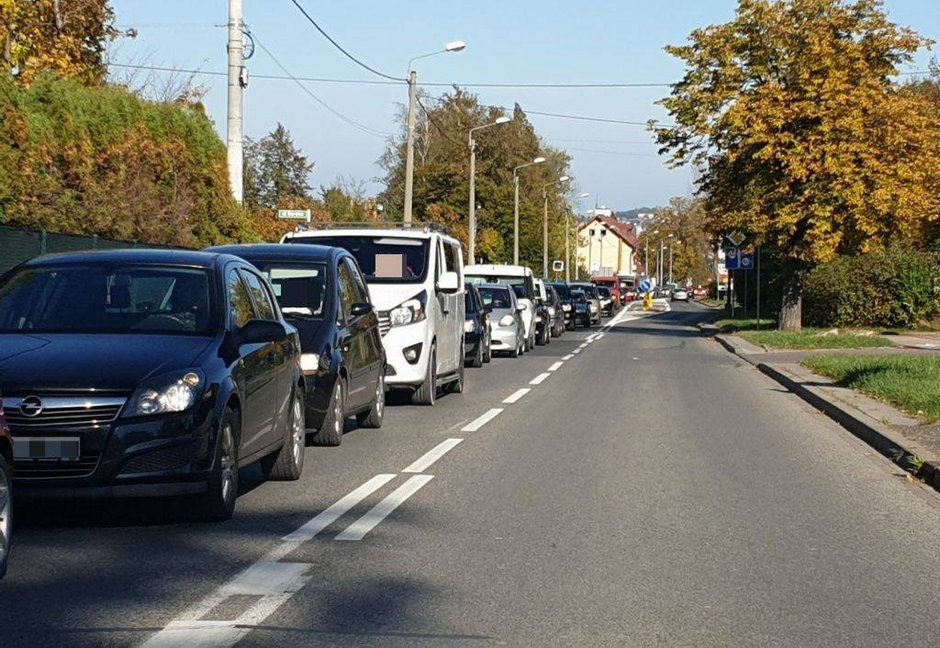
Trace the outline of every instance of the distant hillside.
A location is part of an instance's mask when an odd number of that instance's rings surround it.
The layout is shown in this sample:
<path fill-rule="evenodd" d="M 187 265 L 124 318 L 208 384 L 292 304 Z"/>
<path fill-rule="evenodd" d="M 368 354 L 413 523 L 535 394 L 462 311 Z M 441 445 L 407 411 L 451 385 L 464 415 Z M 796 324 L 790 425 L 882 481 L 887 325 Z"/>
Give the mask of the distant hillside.
<path fill-rule="evenodd" d="M 641 207 L 623 211 L 614 212 L 614 216 L 620 220 L 632 220 L 636 218 L 639 213 L 654 213 L 658 208 L 654 207 Z"/>

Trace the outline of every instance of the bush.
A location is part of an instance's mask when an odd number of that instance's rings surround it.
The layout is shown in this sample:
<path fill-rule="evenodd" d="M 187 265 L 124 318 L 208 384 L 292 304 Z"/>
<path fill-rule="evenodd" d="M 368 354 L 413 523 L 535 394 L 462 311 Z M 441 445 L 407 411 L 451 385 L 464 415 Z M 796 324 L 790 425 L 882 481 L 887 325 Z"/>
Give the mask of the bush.
<path fill-rule="evenodd" d="M 228 187 L 225 147 L 200 105 L 149 102 L 118 86 L 90 87 L 46 73 L 28 87 L 21 87 L 0 75 L 0 223 L 30 228 L 160 244 L 196 247 L 216 243 L 258 238 L 249 216 L 232 198 Z"/>
<path fill-rule="evenodd" d="M 885 251 L 856 256 L 845 256 L 817 267 L 807 277 L 804 294 L 804 316 L 806 323 L 813 326 L 911 328 L 940 312 L 940 301 L 937 293 L 938 265 L 936 256 L 930 253 L 899 246 Z"/>

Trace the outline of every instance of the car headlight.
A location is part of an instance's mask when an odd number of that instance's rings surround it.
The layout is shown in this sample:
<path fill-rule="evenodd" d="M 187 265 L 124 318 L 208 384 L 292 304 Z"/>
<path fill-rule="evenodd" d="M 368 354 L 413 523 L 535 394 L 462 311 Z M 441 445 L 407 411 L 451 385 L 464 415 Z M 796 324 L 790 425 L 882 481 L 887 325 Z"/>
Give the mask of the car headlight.
<path fill-rule="evenodd" d="M 315 353 L 303 353 L 300 357 L 300 364 L 301 372 L 305 375 L 313 375 L 317 373 L 319 369 L 320 355 Z"/>
<path fill-rule="evenodd" d="M 389 314 L 391 327 L 402 326 L 418 322 L 426 318 L 427 291 L 422 291 L 421 293 L 392 309 Z"/>
<path fill-rule="evenodd" d="M 593 303 L 590 304 L 590 308 L 592 311 L 596 311 L 597 309 L 597 305 Z"/>
<path fill-rule="evenodd" d="M 470 333 L 474 332 L 475 328 L 475 324 L 473 320 L 465 320 L 464 330 L 466 333 Z"/>
<path fill-rule="evenodd" d="M 571 305 L 569 304 L 564 304 L 562 307 L 564 312 L 569 312 L 571 309 Z"/>
<path fill-rule="evenodd" d="M 542 316 L 540 315 L 536 315 L 535 318 L 535 322 L 537 323 L 541 323 L 542 321 Z"/>
<path fill-rule="evenodd" d="M 512 316 L 507 314 L 502 317 L 498 322 L 501 327 L 507 327 L 512 326 L 515 320 Z"/>
<path fill-rule="evenodd" d="M 205 377 L 200 369 L 190 369 L 161 375 L 146 380 L 139 386 L 127 403 L 124 416 L 131 417 L 156 415 L 169 413 L 182 412 L 195 405 L 205 388 Z"/>

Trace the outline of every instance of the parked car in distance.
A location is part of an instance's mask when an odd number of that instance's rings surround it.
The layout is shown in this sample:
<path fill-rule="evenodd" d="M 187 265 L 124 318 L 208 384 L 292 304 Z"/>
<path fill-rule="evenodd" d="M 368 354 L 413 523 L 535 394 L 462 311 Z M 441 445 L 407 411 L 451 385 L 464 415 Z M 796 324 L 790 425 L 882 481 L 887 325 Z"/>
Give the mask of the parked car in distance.
<path fill-rule="evenodd" d="M 552 337 L 558 337 L 562 335 L 566 327 L 565 314 L 561 300 L 556 289 L 553 285 L 546 283 L 545 287 L 547 298 L 547 302 L 551 319 L 551 325 L 550 329 Z"/>
<path fill-rule="evenodd" d="M 562 312 L 563 310 L 565 328 L 571 329 L 575 328 L 574 315 L 574 302 L 570 286 L 567 282 L 553 282 L 549 284 L 556 292 L 561 302 Z"/>
<path fill-rule="evenodd" d="M 536 291 L 535 307 L 536 341 L 536 345 L 546 345 L 550 343 L 551 339 L 551 326 L 552 315 L 549 309 L 548 301 L 544 283 L 541 279 L 534 279 Z"/>
<path fill-rule="evenodd" d="M 12 540 L 13 522 L 12 496 L 13 484 L 13 448 L 11 435 L 3 414 L 2 403 L 2 395 L 0 395 L 0 579 L 6 574 Z"/>
<path fill-rule="evenodd" d="M 610 316 L 613 314 L 615 305 L 610 289 L 604 286 L 597 286 L 596 290 L 597 290 L 601 305 L 601 309 L 603 314 Z"/>
<path fill-rule="evenodd" d="M 209 519 L 228 519 L 235 510 L 239 468 L 258 460 L 267 479 L 295 480 L 303 470 L 305 442 L 304 381 L 298 332 L 283 319 L 269 284 L 253 266 L 232 255 L 163 250 L 118 250 L 45 256 L 22 264 L 0 277 L 0 390 L 4 394 L 3 410 L 12 434 L 17 497 L 197 496 L 201 513 Z"/>
<path fill-rule="evenodd" d="M 688 302 L 690 298 L 690 294 L 687 288 L 679 286 L 679 287 L 674 288 L 672 292 L 671 301 L 683 301 Z"/>
<path fill-rule="evenodd" d="M 522 317 L 524 327 L 525 351 L 531 350 L 536 345 L 535 301 L 537 296 L 533 271 L 528 266 L 497 264 L 466 265 L 465 273 L 469 281 L 476 283 L 501 283 L 515 286 L 518 301 L 523 308 Z"/>
<path fill-rule="evenodd" d="M 592 318 L 590 306 L 590 302 L 584 292 L 579 286 L 571 289 L 573 314 L 572 318 L 573 324 L 573 328 L 577 328 L 579 324 L 585 327 L 591 326 Z"/>
<path fill-rule="evenodd" d="M 423 405 L 434 405 L 439 388 L 459 394 L 464 389 L 464 332 L 465 320 L 464 271 L 461 246 L 458 240 L 432 227 L 399 228 L 389 227 L 305 230 L 288 234 L 282 239 L 283 243 L 324 245 L 346 249 L 355 257 L 368 285 L 371 297 L 378 312 L 379 324 L 386 355 L 386 384 L 391 387 L 407 387 L 413 390 L 412 402 Z"/>
<path fill-rule="evenodd" d="M 492 355 L 491 340 L 492 332 L 489 307 L 484 304 L 476 285 L 467 282 L 465 286 L 465 326 L 464 333 L 465 361 L 469 366 L 477 368 L 491 361 Z"/>
<path fill-rule="evenodd" d="M 305 419 L 309 438 L 315 445 L 336 446 L 342 442 L 345 418 L 354 414 L 360 427 L 379 428 L 383 423 L 385 407 L 385 354 L 380 335 L 377 315 L 371 303 L 370 295 L 355 258 L 344 249 L 314 245 L 251 244 L 214 247 L 206 251 L 235 255 L 247 261 L 263 273 L 272 287 L 285 319 L 298 330 L 301 347 L 301 369 L 305 379 Z"/>
<path fill-rule="evenodd" d="M 620 278 L 616 276 L 591 276 L 591 282 L 597 286 L 607 288 L 610 294 L 610 298 L 618 308 L 622 298 L 623 293 Z"/>
<path fill-rule="evenodd" d="M 599 294 L 595 285 L 591 283 L 580 282 L 570 284 L 583 292 L 588 301 L 590 316 L 590 324 L 600 323 L 601 319 L 601 302 Z"/>
<path fill-rule="evenodd" d="M 702 286 L 697 286 L 692 290 L 692 294 L 695 299 L 699 299 L 704 298 L 708 296 L 708 289 Z"/>
<path fill-rule="evenodd" d="M 504 284 L 476 284 L 484 305 L 490 309 L 490 315 L 492 323 L 492 338 L 491 343 L 494 352 L 505 353 L 514 358 L 519 357 L 525 351 L 525 334 L 524 325 L 522 320 L 523 306 L 519 303 L 515 293 L 511 286 Z"/>

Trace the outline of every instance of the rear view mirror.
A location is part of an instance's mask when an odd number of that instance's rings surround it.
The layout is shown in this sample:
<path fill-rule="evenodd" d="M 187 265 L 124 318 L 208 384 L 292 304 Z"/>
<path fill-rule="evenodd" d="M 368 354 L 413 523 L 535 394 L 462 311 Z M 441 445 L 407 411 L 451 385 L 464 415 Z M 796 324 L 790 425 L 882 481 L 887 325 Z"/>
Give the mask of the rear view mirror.
<path fill-rule="evenodd" d="M 352 304 L 350 312 L 352 317 L 358 317 L 369 314 L 373 311 L 373 305 L 367 302 L 360 302 Z"/>
<path fill-rule="evenodd" d="M 456 272 L 445 272 L 440 275 L 437 284 L 437 290 L 444 292 L 456 292 L 459 287 L 459 279 Z"/>

